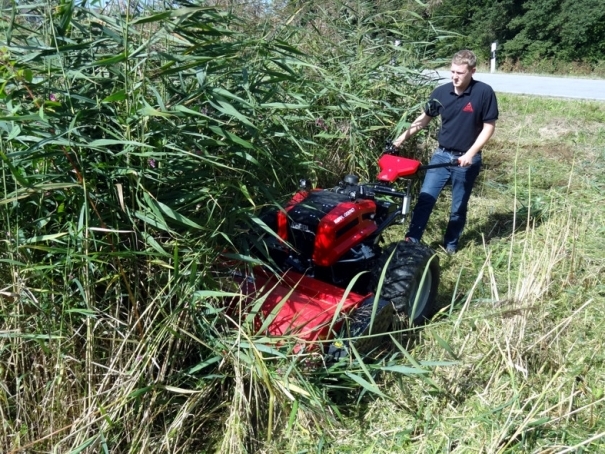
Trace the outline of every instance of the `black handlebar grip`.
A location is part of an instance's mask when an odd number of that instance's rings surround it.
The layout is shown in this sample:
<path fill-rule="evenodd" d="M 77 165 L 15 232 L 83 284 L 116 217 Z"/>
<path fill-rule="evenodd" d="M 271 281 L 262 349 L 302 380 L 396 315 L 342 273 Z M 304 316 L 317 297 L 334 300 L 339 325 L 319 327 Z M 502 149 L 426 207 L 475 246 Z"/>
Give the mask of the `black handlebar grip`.
<path fill-rule="evenodd" d="M 395 154 L 398 152 L 398 148 L 394 145 L 392 140 L 386 140 L 384 151 L 384 153 L 389 154 Z"/>

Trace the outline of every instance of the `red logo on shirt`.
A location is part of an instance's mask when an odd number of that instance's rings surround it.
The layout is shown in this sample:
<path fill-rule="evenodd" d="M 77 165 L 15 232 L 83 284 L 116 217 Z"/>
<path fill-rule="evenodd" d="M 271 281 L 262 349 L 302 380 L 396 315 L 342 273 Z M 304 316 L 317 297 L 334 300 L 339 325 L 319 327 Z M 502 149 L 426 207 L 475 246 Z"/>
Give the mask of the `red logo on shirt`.
<path fill-rule="evenodd" d="M 470 102 L 463 108 L 463 112 L 470 112 L 472 113 L 474 111 L 471 103 Z"/>

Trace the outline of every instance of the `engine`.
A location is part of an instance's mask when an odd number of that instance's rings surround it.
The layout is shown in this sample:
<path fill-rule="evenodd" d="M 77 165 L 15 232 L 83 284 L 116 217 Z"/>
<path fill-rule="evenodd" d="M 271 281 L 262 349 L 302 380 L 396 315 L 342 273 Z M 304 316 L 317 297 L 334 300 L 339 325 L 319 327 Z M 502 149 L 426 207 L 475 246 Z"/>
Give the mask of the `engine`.
<path fill-rule="evenodd" d="M 277 212 L 277 232 L 279 237 L 291 244 L 299 256 L 298 259 L 313 265 L 323 267 L 328 267 L 333 265 L 376 231 L 377 227 L 375 220 L 376 210 L 376 203 L 370 199 L 359 199 L 349 194 L 341 193 L 347 191 L 314 190 L 299 192 L 286 206 L 284 211 Z"/>

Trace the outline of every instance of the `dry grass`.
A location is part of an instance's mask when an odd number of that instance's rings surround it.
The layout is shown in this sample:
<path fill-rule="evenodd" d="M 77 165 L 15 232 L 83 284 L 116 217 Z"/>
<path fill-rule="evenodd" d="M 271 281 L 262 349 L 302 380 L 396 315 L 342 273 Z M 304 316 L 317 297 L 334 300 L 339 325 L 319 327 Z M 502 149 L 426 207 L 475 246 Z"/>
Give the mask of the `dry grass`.
<path fill-rule="evenodd" d="M 596 246 L 603 234 L 604 213 L 598 188 L 602 183 L 600 164 L 593 161 L 596 150 L 604 144 L 604 135 L 585 135 L 581 125 L 594 132 L 593 120 L 582 121 L 581 111 L 604 114 L 605 106 L 552 100 L 535 100 L 523 97 L 501 97 L 502 119 L 497 135 L 486 154 L 487 169 L 473 199 L 464 248 L 454 258 L 443 258 L 442 303 L 452 305 L 421 333 L 411 354 L 421 361 L 456 360 L 458 365 L 439 368 L 432 376 L 437 386 L 409 378 L 385 376 L 380 388 L 389 392 L 395 401 L 371 400 L 357 410 L 356 417 L 344 419 L 341 436 L 328 442 L 321 452 L 428 453 L 535 453 L 598 452 L 604 448 L 605 425 L 598 416 L 605 410 L 605 360 L 600 343 L 605 322 L 603 305 L 605 261 Z M 446 195 L 433 219 L 428 241 L 438 242 L 448 207 Z M 315 435 L 298 433 L 296 441 L 288 444 L 288 453 L 312 446 Z M 534 176 L 536 169 L 548 169 L 548 176 Z M 541 115 L 529 114 L 533 109 L 541 109 Z M 569 126 L 568 118 L 573 118 L 574 127 Z"/>

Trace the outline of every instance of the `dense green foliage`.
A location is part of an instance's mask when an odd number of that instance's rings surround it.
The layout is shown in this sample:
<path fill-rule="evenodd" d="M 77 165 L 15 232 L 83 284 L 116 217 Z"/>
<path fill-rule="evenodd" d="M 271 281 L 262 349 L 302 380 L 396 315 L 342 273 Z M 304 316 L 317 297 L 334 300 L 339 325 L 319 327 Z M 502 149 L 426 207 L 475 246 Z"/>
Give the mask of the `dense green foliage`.
<path fill-rule="evenodd" d="M 578 1 L 564 0 L 445 0 L 429 4 L 428 9 L 432 21 L 446 29 L 460 34 L 454 39 L 439 43 L 438 48 L 441 56 L 449 55 L 461 48 L 470 48 L 476 50 L 486 63 L 489 58 L 491 43 L 499 42 L 499 58 L 530 65 L 544 59 L 581 62 L 592 65 L 605 61 L 605 10 L 600 0 L 582 0 Z"/>
<path fill-rule="evenodd" d="M 277 23 L 245 20 L 227 9 L 189 3 L 177 9 L 144 14 L 89 8 L 70 2 L 48 3 L 3 12 L 0 79 L 0 159 L 3 179 L 0 202 L 4 236 L 0 245 L 0 276 L 4 284 L 0 298 L 0 412 L 4 422 L 0 430 L 0 449 L 4 452 L 33 446 L 40 451 L 193 452 L 213 446 L 226 450 L 242 450 L 272 436 L 273 416 L 283 425 L 284 413 L 298 409 L 311 415 L 310 426 L 332 416 L 321 375 L 314 381 L 303 381 L 297 364 L 305 358 L 268 349 L 250 319 L 235 319 L 224 307 L 225 252 L 246 261 L 242 235 L 260 207 L 280 200 L 295 190 L 299 176 L 334 182 L 348 169 L 368 176 L 385 139 L 404 127 L 429 89 L 420 74 L 425 45 L 414 42 L 416 35 L 430 36 L 413 16 L 403 21 L 407 11 L 377 17 L 369 2 L 354 12 L 342 4 L 285 18 Z M 382 30 L 388 27 L 404 44 L 392 47 Z M 349 384 L 370 383 L 349 371 Z M 275 362 L 290 371 L 285 378 Z"/>
<path fill-rule="evenodd" d="M 563 1 L 554 1 L 534 0 L 523 5 L 523 15 L 513 16 L 508 28 L 515 34 L 511 39 L 506 41 L 503 46 L 506 56 L 517 59 L 533 60 L 543 58 L 557 58 L 567 61 L 584 61 L 590 63 L 595 63 L 605 59 L 605 10 L 601 1 L 597 0 Z"/>

